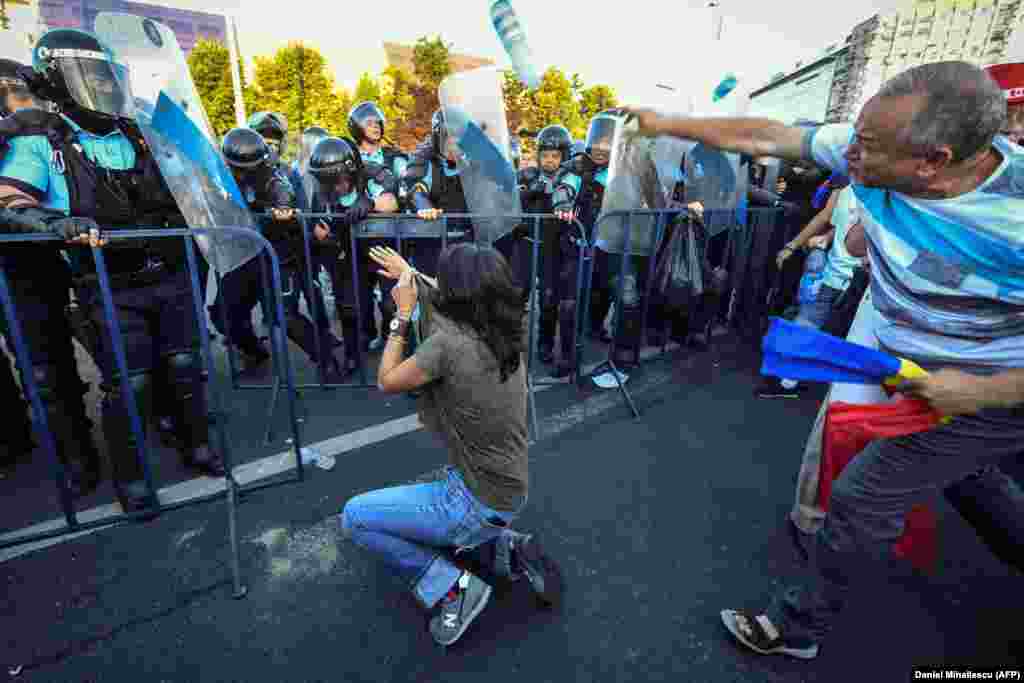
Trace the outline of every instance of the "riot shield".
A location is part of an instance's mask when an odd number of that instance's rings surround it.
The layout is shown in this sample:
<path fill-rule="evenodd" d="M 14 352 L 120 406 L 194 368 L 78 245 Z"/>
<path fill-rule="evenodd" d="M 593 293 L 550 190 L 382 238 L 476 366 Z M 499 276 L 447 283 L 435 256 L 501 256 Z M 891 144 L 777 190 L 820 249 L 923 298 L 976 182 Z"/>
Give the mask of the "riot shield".
<path fill-rule="evenodd" d="M 308 171 L 308 164 L 316 145 L 327 136 L 326 132 L 320 133 L 305 131 L 302 135 L 297 160 L 298 176 L 301 186 L 296 189 L 305 206 L 300 206 L 301 210 L 312 211 L 315 195 L 318 190 L 318 184 L 316 180 Z"/>
<path fill-rule="evenodd" d="M 510 156 L 511 147 L 502 89 L 503 77 L 497 68 L 488 67 L 450 75 L 439 86 L 439 97 L 449 138 L 460 149 L 457 162 L 467 205 L 471 212 L 491 217 L 473 219 L 477 241 L 492 243 L 512 231 L 519 221 L 515 219 L 492 217 L 520 213 L 521 207 L 516 175 Z"/>
<path fill-rule="evenodd" d="M 147 18 L 122 13 L 102 12 L 95 19 L 95 32 L 129 68 L 135 102 L 134 118 L 189 228 L 208 229 L 226 227 L 258 229 L 233 177 L 220 155 L 213 132 L 191 77 L 187 63 L 174 34 L 168 27 Z M 208 262 L 223 274 L 236 269 L 258 254 L 261 248 L 259 242 L 239 233 L 214 232 L 196 238 Z"/>
<path fill-rule="evenodd" d="M 649 255 L 655 250 L 657 217 L 649 214 L 615 217 L 607 217 L 611 213 L 638 209 L 655 210 L 667 208 L 675 180 L 678 176 L 682 157 L 682 147 L 665 145 L 659 152 L 653 139 L 635 136 L 630 129 L 637 124 L 618 116 L 611 149 L 607 183 L 597 225 L 596 244 L 603 251 L 616 254 Z"/>

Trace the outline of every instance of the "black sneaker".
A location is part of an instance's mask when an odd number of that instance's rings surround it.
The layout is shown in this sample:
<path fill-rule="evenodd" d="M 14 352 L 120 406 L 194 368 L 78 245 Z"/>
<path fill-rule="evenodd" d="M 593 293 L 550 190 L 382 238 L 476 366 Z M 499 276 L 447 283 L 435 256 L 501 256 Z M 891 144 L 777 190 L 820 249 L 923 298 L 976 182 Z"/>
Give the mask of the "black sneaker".
<path fill-rule="evenodd" d="M 537 537 L 533 535 L 527 535 L 517 540 L 513 547 L 513 565 L 514 573 L 520 573 L 528 579 L 541 605 L 549 609 L 556 607 L 560 603 L 563 586 L 562 575 L 558 566 L 543 550 Z"/>
<path fill-rule="evenodd" d="M 783 386 L 779 378 L 771 377 L 766 377 L 763 382 L 759 385 L 755 391 L 755 395 L 759 398 L 798 398 L 802 388 L 799 384 L 795 387 L 788 389 Z"/>
<path fill-rule="evenodd" d="M 764 615 L 751 618 L 748 614 L 732 610 L 721 610 L 720 615 L 723 623 L 736 639 L 751 650 L 761 654 L 782 654 L 801 659 L 813 659 L 818 655 L 819 645 L 809 641 L 800 641 L 788 638 Z"/>
<path fill-rule="evenodd" d="M 443 646 L 450 646 L 458 640 L 487 604 L 492 593 L 492 588 L 476 576 L 468 572 L 463 572 L 456 584 L 441 602 L 439 613 L 430 620 L 430 633 L 437 643 Z"/>

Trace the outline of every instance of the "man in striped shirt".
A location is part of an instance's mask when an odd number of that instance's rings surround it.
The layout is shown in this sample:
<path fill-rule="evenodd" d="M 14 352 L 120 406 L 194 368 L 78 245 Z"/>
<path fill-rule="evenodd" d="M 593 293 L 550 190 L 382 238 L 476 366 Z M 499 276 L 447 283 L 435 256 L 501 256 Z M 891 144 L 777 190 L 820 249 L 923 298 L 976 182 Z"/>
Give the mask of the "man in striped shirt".
<path fill-rule="evenodd" d="M 1006 95 L 985 71 L 964 62 L 940 62 L 913 68 L 891 79 L 864 107 L 855 125 L 827 125 L 808 131 L 761 118 L 708 119 L 666 118 L 646 110 L 635 110 L 642 134 L 675 136 L 750 155 L 812 161 L 850 176 L 861 211 L 861 223 L 851 228 L 846 244 L 854 256 L 863 247 L 870 260 L 872 279 L 869 311 L 878 348 L 915 361 L 931 372 L 929 377 L 902 386 L 902 392 L 928 400 L 938 411 L 955 417 L 950 423 L 917 435 L 873 442 L 844 471 L 833 488 L 830 513 L 815 540 L 816 564 L 804 584 L 781 590 L 763 615 L 723 610 L 722 622 L 740 642 L 760 653 L 811 659 L 848 599 L 851 584 L 866 574 L 866 562 L 884 556 L 901 533 L 905 512 L 936 488 L 954 483 L 987 464 L 1021 453 L 1024 440 L 1024 150 L 1000 135 L 1006 121 Z"/>

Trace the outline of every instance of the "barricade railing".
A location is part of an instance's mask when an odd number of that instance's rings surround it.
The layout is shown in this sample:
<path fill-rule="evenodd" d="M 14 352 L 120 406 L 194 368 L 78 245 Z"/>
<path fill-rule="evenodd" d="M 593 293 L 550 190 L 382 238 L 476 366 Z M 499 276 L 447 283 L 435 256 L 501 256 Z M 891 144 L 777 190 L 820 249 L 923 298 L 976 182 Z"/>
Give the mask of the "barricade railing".
<path fill-rule="evenodd" d="M 277 257 L 268 241 L 252 229 L 219 227 L 217 233 L 231 232 L 244 235 L 259 243 L 260 249 L 256 258 L 268 260 L 268 289 L 272 294 L 276 322 L 271 327 L 275 372 L 287 391 L 291 431 L 295 447 L 295 477 L 291 479 L 258 480 L 241 487 L 234 478 L 231 446 L 227 431 L 227 417 L 206 321 L 205 288 L 199 281 L 208 272 L 195 255 L 195 236 L 212 233 L 214 230 L 144 229 L 106 232 L 102 237 L 109 242 L 179 238 L 183 239 L 194 313 L 198 327 L 202 368 L 200 381 L 208 391 L 208 416 L 210 429 L 216 436 L 214 443 L 223 457 L 226 473 L 224 490 L 178 502 L 164 503 L 157 498 L 160 506 L 134 512 L 117 514 L 87 521 L 79 520 L 71 492 L 67 469 L 58 454 L 57 440 L 49 425 L 47 411 L 33 374 L 33 352 L 25 336 L 12 288 L 4 264 L 0 261 L 0 299 L 9 337 L 20 372 L 22 383 L 43 448 L 52 464 L 65 526 L 40 532 L 10 535 L 0 540 L 0 549 L 21 545 L 142 518 L 149 518 L 166 511 L 226 498 L 233 586 L 235 598 L 246 594 L 240 578 L 236 516 L 236 504 L 241 494 L 304 479 L 301 456 L 301 436 L 295 406 L 296 393 L 293 370 L 285 348 L 281 322 L 285 320 L 281 292 L 281 275 Z M 104 251 L 116 246 L 90 247 L 74 245 L 66 249 L 91 250 L 107 336 L 114 358 L 117 377 L 102 377 L 103 382 L 119 381 L 136 449 L 136 456 L 150 494 L 156 497 L 157 490 L 150 464 L 149 447 L 142 421 L 150 417 L 141 415 L 130 384 L 126 351 Z M 58 237 L 51 235 L 1 235 L 0 244 L 54 243 L 54 249 L 63 244 Z M 215 257 L 212 269 L 219 271 Z"/>
<path fill-rule="evenodd" d="M 325 361 L 329 353 L 321 349 L 325 336 L 321 324 L 330 323 L 325 301 L 317 286 L 316 261 L 313 257 L 312 225 L 318 219 L 339 219 L 340 214 L 328 212 L 304 212 L 296 214 L 302 228 L 303 269 L 301 275 L 305 283 L 306 302 L 315 333 L 318 369 L 317 384 L 296 384 L 295 391 L 376 388 L 377 383 L 369 380 L 364 354 L 366 321 L 373 311 L 364 309 L 363 288 L 368 288 L 369 283 L 362 280 L 366 270 L 358 260 L 368 258 L 360 243 L 371 240 L 391 242 L 400 254 L 405 243 L 429 240 L 440 240 L 442 252 L 450 242 L 459 241 L 467 237 L 467 230 L 450 225 L 449 221 L 485 220 L 516 221 L 530 225 L 528 240 L 532 243 L 530 274 L 530 312 L 528 332 L 529 348 L 528 367 L 530 407 L 534 432 L 537 425 L 534 390 L 537 386 L 565 383 L 560 380 L 534 379 L 532 371 L 536 364 L 537 330 L 541 305 L 538 289 L 544 220 L 558 221 L 560 226 L 570 227 L 576 234 L 577 260 L 575 290 L 575 300 L 579 303 L 583 284 L 583 262 L 587 255 L 586 232 L 578 220 L 568 223 L 561 222 L 553 214 L 539 213 L 497 214 L 453 213 L 443 214 L 436 220 L 425 220 L 414 214 L 373 214 L 348 231 L 347 258 L 349 270 L 346 286 L 353 288 L 349 295 L 355 310 L 355 339 L 344 339 L 348 353 L 354 353 L 357 363 L 358 381 L 339 383 L 327 383 Z M 234 386 L 241 389 L 268 389 L 272 392 L 264 441 L 271 441 L 280 383 L 276 374 L 273 384 L 240 384 L 231 359 L 231 373 Z M 577 304 L 575 310 L 573 349 L 577 359 L 582 358 L 581 307 Z M 571 380 L 579 381 L 579 361 Z M 234 351 L 229 346 L 228 357 L 233 360 Z M 343 295 L 335 291 L 335 298 Z"/>

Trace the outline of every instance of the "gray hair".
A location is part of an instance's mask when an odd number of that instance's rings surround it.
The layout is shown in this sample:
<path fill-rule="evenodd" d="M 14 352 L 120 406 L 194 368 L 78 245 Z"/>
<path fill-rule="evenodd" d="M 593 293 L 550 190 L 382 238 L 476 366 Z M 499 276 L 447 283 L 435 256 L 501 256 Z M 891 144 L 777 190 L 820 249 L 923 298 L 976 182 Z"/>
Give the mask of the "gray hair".
<path fill-rule="evenodd" d="M 946 61 L 922 65 L 902 72 L 885 83 L 878 93 L 878 97 L 924 96 L 927 102 L 914 116 L 904 132 L 905 141 L 926 154 L 942 146 L 951 147 L 954 163 L 965 160 L 991 145 L 993 137 L 1003 128 L 1007 111 L 1006 97 L 994 80 L 982 69 L 963 61 Z"/>

